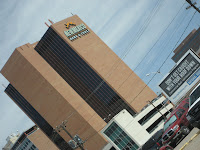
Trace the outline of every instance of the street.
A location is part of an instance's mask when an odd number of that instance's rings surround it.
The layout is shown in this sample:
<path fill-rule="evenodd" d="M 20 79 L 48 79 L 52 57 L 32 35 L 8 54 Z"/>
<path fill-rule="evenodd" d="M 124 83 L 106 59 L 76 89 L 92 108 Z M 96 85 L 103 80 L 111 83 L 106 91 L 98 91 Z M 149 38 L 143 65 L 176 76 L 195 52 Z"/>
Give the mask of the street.
<path fill-rule="evenodd" d="M 200 144 L 199 146 L 200 140 L 199 129 L 195 128 L 186 136 L 188 137 L 186 137 L 176 146 L 175 150 L 199 150 L 200 148 Z"/>

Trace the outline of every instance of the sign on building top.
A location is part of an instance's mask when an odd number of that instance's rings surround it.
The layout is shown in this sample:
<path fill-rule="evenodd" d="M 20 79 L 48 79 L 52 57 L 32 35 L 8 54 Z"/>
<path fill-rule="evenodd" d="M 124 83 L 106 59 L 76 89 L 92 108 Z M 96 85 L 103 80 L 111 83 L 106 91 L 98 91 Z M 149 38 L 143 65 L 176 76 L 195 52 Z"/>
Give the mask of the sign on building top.
<path fill-rule="evenodd" d="M 68 30 L 70 26 L 76 26 L 76 24 L 71 22 L 67 22 L 69 23 L 63 24 L 65 25 Z"/>
<path fill-rule="evenodd" d="M 68 29 L 70 30 L 64 31 L 64 33 L 68 38 L 69 39 L 72 41 L 74 41 L 76 39 L 81 38 L 81 36 L 85 35 L 90 32 L 83 23 L 77 26 L 76 25 L 75 23 L 70 22 L 65 24 L 63 25 L 65 25 L 67 29 Z M 71 26 L 76 26 L 74 27 L 70 29 L 69 29 L 70 27 Z"/>

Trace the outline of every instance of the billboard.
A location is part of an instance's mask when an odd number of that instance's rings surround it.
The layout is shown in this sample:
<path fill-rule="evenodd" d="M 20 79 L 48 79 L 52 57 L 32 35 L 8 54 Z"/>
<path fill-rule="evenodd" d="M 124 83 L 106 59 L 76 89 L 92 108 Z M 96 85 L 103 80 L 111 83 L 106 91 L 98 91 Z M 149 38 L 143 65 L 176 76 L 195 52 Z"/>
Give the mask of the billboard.
<path fill-rule="evenodd" d="M 163 79 L 159 85 L 159 86 L 168 98 L 175 104 L 192 88 L 199 79 L 200 71 L 200 62 L 199 58 L 192 50 L 188 50 L 188 51 L 172 69 L 168 75 Z"/>

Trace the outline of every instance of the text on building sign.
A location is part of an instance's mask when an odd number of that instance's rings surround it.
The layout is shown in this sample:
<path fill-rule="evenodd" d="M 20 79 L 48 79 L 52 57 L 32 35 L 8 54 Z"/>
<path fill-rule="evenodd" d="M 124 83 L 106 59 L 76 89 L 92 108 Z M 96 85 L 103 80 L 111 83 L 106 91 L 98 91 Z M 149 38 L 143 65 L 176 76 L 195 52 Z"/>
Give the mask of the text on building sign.
<path fill-rule="evenodd" d="M 66 31 L 64 31 L 64 33 L 68 38 L 69 39 L 72 41 L 88 33 L 89 33 L 89 31 L 84 24 L 81 24 L 77 26 L 70 29 Z"/>

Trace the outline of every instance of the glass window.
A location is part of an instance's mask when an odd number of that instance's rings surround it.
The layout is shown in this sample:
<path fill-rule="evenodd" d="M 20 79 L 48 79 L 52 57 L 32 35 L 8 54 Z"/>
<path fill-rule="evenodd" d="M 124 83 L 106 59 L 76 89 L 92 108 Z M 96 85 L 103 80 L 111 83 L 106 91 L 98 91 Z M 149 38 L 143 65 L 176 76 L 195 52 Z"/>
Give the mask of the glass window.
<path fill-rule="evenodd" d="M 155 116 L 153 115 L 157 115 L 156 114 L 160 112 L 158 111 L 162 108 L 162 104 L 159 105 L 155 107 L 157 108 L 152 109 L 151 111 L 138 121 L 141 125 L 143 125 L 153 117 Z"/>
<path fill-rule="evenodd" d="M 200 96 L 200 86 L 198 87 L 197 87 L 195 91 L 190 95 L 189 100 L 189 105 L 191 106 Z"/>
<path fill-rule="evenodd" d="M 135 112 L 131 108 L 104 80 L 83 60 L 52 28 L 49 28 L 45 34 L 39 42 L 35 48 L 35 49 L 54 69 L 81 97 L 91 106 L 102 119 L 106 118 L 105 121 L 108 122 L 114 116 L 122 110 L 125 109 L 132 115 L 135 115 Z"/>
<path fill-rule="evenodd" d="M 164 125 L 164 131 L 172 124 L 177 120 L 177 118 L 174 114 Z"/>
<path fill-rule="evenodd" d="M 187 109 L 189 108 L 189 103 L 186 103 L 186 105 L 185 103 L 183 107 Z"/>
<path fill-rule="evenodd" d="M 184 114 L 185 110 L 181 109 L 179 109 L 176 113 L 179 119 L 180 118 L 182 118 L 180 117 Z"/>
<path fill-rule="evenodd" d="M 56 132 L 55 133 L 51 125 L 35 110 L 21 94 L 10 84 L 9 84 L 5 91 L 13 100 L 17 104 L 18 104 L 23 111 L 37 124 L 40 129 L 44 131 L 49 138 L 61 149 L 65 150 L 65 149 L 69 148 L 69 146 L 65 140 Z"/>
<path fill-rule="evenodd" d="M 139 147 L 125 132 L 114 122 L 111 123 L 111 124 L 104 132 L 108 137 L 109 138 L 115 143 L 118 148 L 124 150 L 128 149 L 131 150 L 135 150 L 139 148 Z"/>

